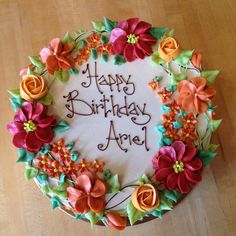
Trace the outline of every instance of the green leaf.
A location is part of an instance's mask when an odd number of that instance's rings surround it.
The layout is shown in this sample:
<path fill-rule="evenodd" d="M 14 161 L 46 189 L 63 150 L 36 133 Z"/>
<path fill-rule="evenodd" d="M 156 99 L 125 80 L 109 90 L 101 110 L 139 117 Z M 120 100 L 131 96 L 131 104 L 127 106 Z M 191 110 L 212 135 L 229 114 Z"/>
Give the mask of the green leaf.
<path fill-rule="evenodd" d="M 121 65 L 125 63 L 126 61 L 123 55 L 119 55 L 117 53 L 114 57 L 114 64 L 117 65 Z"/>
<path fill-rule="evenodd" d="M 47 195 L 50 191 L 49 187 L 50 186 L 46 185 L 41 188 L 41 189 L 43 193 L 43 195 Z"/>
<path fill-rule="evenodd" d="M 40 56 L 30 56 L 28 57 L 30 61 L 34 66 L 38 68 L 43 69 L 45 68 L 45 66 L 42 62 L 40 58 Z"/>
<path fill-rule="evenodd" d="M 72 44 L 75 48 L 75 44 L 76 44 L 74 39 L 73 38 L 68 31 L 64 36 L 62 40 L 62 41 L 63 44 L 67 43 Z"/>
<path fill-rule="evenodd" d="M 92 48 L 91 51 L 92 59 L 95 60 L 96 60 L 98 56 L 97 52 L 95 48 Z"/>
<path fill-rule="evenodd" d="M 108 43 L 109 41 L 108 37 L 106 35 L 102 34 L 100 38 L 100 41 L 103 43 Z"/>
<path fill-rule="evenodd" d="M 72 74 L 79 74 L 79 70 L 74 67 L 70 69 L 69 68 L 69 72 Z"/>
<path fill-rule="evenodd" d="M 172 85 L 176 85 L 181 81 L 186 79 L 187 77 L 186 73 L 184 73 L 176 74 L 172 73 L 171 78 L 171 83 Z"/>
<path fill-rule="evenodd" d="M 161 211 L 155 210 L 151 212 L 152 215 L 158 218 L 162 219 L 163 215 L 163 212 Z"/>
<path fill-rule="evenodd" d="M 189 61 L 192 56 L 192 54 L 194 50 L 185 50 L 183 51 L 179 54 L 179 55 L 174 61 L 179 64 L 182 65 L 186 65 Z"/>
<path fill-rule="evenodd" d="M 163 192 L 165 198 L 166 198 L 172 201 L 177 202 L 180 196 L 180 193 L 176 191 L 172 191 L 167 189 L 165 189 L 161 192 Z"/>
<path fill-rule="evenodd" d="M 18 88 L 16 89 L 7 90 L 10 95 L 15 98 L 21 97 L 20 96 L 20 89 Z"/>
<path fill-rule="evenodd" d="M 219 73 L 219 71 L 217 70 L 212 70 L 208 71 L 202 71 L 201 74 L 202 77 L 205 77 L 208 83 L 209 84 L 213 84 L 216 78 Z"/>
<path fill-rule="evenodd" d="M 107 169 L 103 171 L 103 178 L 106 182 L 110 177 L 111 179 L 112 174 L 111 174 L 110 170 Z"/>
<path fill-rule="evenodd" d="M 111 31 L 115 28 L 118 23 L 119 22 L 114 21 L 114 22 L 109 19 L 105 17 L 104 16 L 104 20 L 105 30 L 110 34 Z"/>
<path fill-rule="evenodd" d="M 58 80 L 64 83 L 64 82 L 68 81 L 69 77 L 69 71 L 65 70 L 67 71 L 55 71 L 54 73 L 54 77 Z"/>
<path fill-rule="evenodd" d="M 77 220 L 86 218 L 85 214 L 75 214 L 75 219 Z"/>
<path fill-rule="evenodd" d="M 58 182 L 58 185 L 56 187 L 50 188 L 49 189 L 50 193 L 54 194 L 53 195 L 63 199 L 66 199 L 67 197 L 67 192 L 66 190 L 68 186 L 68 183 L 64 182 Z"/>
<path fill-rule="evenodd" d="M 166 62 L 164 60 L 160 58 L 158 54 L 153 54 L 151 58 L 152 61 L 156 64 L 160 64 Z"/>
<path fill-rule="evenodd" d="M 69 125 L 65 120 L 59 120 L 55 126 L 54 125 L 53 130 L 56 134 L 59 133 L 63 132 L 69 129 L 70 126 Z"/>
<path fill-rule="evenodd" d="M 108 185 L 108 190 L 109 188 L 108 192 L 111 193 L 119 192 L 120 190 L 120 184 L 119 179 L 117 174 L 112 176 L 107 180 L 106 181 Z"/>
<path fill-rule="evenodd" d="M 130 201 L 127 206 L 127 212 L 130 223 L 132 226 L 136 221 L 140 220 L 144 219 L 142 218 L 148 213 L 146 212 L 142 212 L 136 209 L 133 205 L 131 201 Z"/>
<path fill-rule="evenodd" d="M 24 170 L 24 175 L 26 180 L 29 180 L 34 178 L 38 175 L 39 171 L 37 168 L 35 168 L 28 164 L 26 164 L 25 171 Z"/>
<path fill-rule="evenodd" d="M 103 22 L 97 21 L 93 21 L 91 22 L 93 27 L 96 31 L 100 32 L 105 30 L 105 26 Z"/>
<path fill-rule="evenodd" d="M 44 104 L 44 105 L 48 106 L 52 104 L 53 98 L 50 94 L 46 94 L 44 97 L 39 100 L 39 102 Z"/>
<path fill-rule="evenodd" d="M 213 152 L 205 150 L 199 150 L 198 154 L 200 159 L 205 167 L 207 165 L 217 156 L 215 155 L 218 153 L 214 152 Z"/>
<path fill-rule="evenodd" d="M 48 175 L 46 174 L 38 174 L 40 175 L 36 175 L 38 176 L 36 177 L 38 181 L 40 184 L 40 185 L 44 186 L 48 185 Z"/>
<path fill-rule="evenodd" d="M 166 33 L 166 36 L 169 37 L 173 37 L 174 33 L 174 29 L 172 29 Z"/>
<path fill-rule="evenodd" d="M 12 97 L 11 99 L 10 97 L 10 102 L 13 107 L 14 111 L 16 112 L 18 109 L 19 108 L 22 106 L 23 100 L 22 101 L 21 97 Z"/>
<path fill-rule="evenodd" d="M 53 209 L 60 207 L 59 208 L 61 207 L 61 203 L 58 197 L 54 196 L 55 197 L 51 197 L 50 200 L 52 208 Z"/>
<path fill-rule="evenodd" d="M 222 121 L 222 119 L 218 119 L 220 120 L 210 120 L 209 123 L 209 127 L 212 132 L 213 132 L 218 128 Z"/>
<path fill-rule="evenodd" d="M 170 200 L 165 198 L 166 197 L 161 196 L 160 199 L 160 203 L 156 210 L 162 211 L 163 210 L 172 210 L 173 208 L 172 200 L 171 202 Z"/>
<path fill-rule="evenodd" d="M 35 156 L 35 154 L 31 152 L 27 152 L 25 149 L 21 148 L 22 149 L 18 149 L 18 158 L 17 162 L 29 162 L 33 160 Z"/>
<path fill-rule="evenodd" d="M 107 53 L 103 53 L 102 56 L 103 61 L 106 62 L 108 61 L 109 54 Z"/>
<path fill-rule="evenodd" d="M 138 179 L 138 183 L 141 184 L 152 184 L 150 180 L 147 176 L 148 175 L 144 174 Z"/>
<path fill-rule="evenodd" d="M 95 225 L 99 220 L 100 219 L 96 214 L 95 212 L 94 214 L 94 212 L 90 210 L 86 215 L 85 213 L 85 217 L 90 221 L 91 225 Z"/>
<path fill-rule="evenodd" d="M 71 155 L 70 159 L 75 162 L 78 160 L 79 154 L 77 151 L 73 151 L 72 153 L 71 151 Z"/>
<path fill-rule="evenodd" d="M 155 38 L 157 40 L 161 39 L 167 30 L 166 28 L 162 27 L 154 27 L 149 30 L 149 34 Z"/>
<path fill-rule="evenodd" d="M 217 149 L 219 145 L 217 144 L 210 144 L 208 147 L 208 151 L 215 152 Z"/>

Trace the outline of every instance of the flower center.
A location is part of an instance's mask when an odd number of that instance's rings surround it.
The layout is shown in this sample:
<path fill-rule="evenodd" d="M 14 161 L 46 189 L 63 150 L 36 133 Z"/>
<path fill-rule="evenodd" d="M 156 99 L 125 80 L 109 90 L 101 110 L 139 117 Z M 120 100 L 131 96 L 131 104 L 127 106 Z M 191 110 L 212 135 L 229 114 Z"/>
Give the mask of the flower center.
<path fill-rule="evenodd" d="M 127 42 L 133 44 L 137 43 L 139 38 L 139 36 L 137 36 L 134 34 L 130 34 L 128 35 L 127 36 Z"/>
<path fill-rule="evenodd" d="M 181 161 L 176 161 L 174 165 L 173 166 L 174 171 L 175 173 L 179 173 L 184 171 L 184 163 Z"/>
<path fill-rule="evenodd" d="M 31 120 L 30 120 L 24 123 L 24 130 L 27 132 L 32 132 L 36 130 L 37 129 L 37 125 Z"/>

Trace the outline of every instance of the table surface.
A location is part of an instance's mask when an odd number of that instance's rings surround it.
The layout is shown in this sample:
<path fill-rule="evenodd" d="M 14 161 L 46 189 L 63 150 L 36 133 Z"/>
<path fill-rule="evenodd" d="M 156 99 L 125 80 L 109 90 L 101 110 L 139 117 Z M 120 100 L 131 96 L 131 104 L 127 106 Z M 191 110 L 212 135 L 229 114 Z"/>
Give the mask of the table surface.
<path fill-rule="evenodd" d="M 0 89 L 1 124 L 0 129 L 1 136 L 0 181 L 0 236 L 15 235 L 33 236 L 40 235 L 120 235 L 174 235 L 208 235 L 221 236 L 226 235 L 236 235 L 236 138 L 235 134 L 236 124 L 236 30 L 236 0 L 146 0 L 121 0 L 117 1 L 109 0 L 78 0 L 57 0 L 13 0 L 6 1 L 0 0 L 0 72 L 1 76 Z M 72 219 L 58 210 L 52 211 L 48 198 L 44 197 L 33 181 L 26 182 L 23 176 L 24 164 L 16 164 L 16 150 L 11 144 L 11 138 L 6 129 L 6 123 L 12 119 L 13 112 L 8 100 L 7 88 L 17 87 L 19 82 L 18 70 L 28 64 L 27 56 L 36 54 L 52 38 L 56 36 L 61 37 L 65 31 L 73 32 L 79 29 L 91 29 L 90 20 L 100 20 L 104 16 L 114 19 L 125 19 L 133 16 L 137 16 L 157 26 L 164 26 L 175 29 L 175 36 L 184 48 L 193 48 L 204 52 L 204 64 L 207 69 L 219 69 L 221 72 L 216 83 L 218 93 L 216 99 L 218 106 L 218 117 L 222 117 L 224 121 L 220 128 L 214 136 L 213 141 L 220 144 L 218 156 L 211 166 L 206 168 L 203 177 L 203 181 L 173 211 L 166 214 L 162 220 L 156 220 L 143 224 L 128 228 L 122 233 L 116 232 L 97 225 L 92 230 L 88 223 Z"/>

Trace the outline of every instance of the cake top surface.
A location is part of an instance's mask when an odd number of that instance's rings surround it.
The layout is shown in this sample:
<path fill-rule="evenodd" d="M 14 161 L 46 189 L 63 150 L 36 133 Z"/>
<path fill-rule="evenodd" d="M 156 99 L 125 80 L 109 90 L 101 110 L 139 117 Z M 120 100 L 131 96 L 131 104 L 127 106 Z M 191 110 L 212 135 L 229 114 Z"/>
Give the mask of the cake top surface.
<path fill-rule="evenodd" d="M 210 143 L 211 135 L 222 121 L 213 118 L 215 107 L 211 102 L 216 92 L 212 85 L 219 71 L 202 69 L 202 54 L 191 50 L 183 50 L 173 35 L 173 31 L 163 27 L 153 27 L 148 23 L 135 18 L 117 22 L 104 17 L 104 21 L 91 22 L 94 28 L 90 31 L 79 31 L 72 35 L 66 33 L 63 39 L 55 38 L 50 41 L 49 45 L 41 50 L 38 55 L 29 57 L 31 64 L 20 72 L 21 79 L 19 88 L 10 90 L 12 104 L 16 113 L 12 122 L 8 124 L 8 130 L 13 136 L 13 143 L 18 149 L 18 162 L 26 162 L 25 179 L 34 179 L 40 188 L 50 199 L 53 209 L 58 207 L 77 219 L 88 219 L 93 224 L 100 222 L 118 230 L 123 230 L 127 223 L 132 224 L 150 215 L 160 218 L 165 211 L 169 210 L 201 180 L 202 170 L 215 156 L 217 145 Z"/>

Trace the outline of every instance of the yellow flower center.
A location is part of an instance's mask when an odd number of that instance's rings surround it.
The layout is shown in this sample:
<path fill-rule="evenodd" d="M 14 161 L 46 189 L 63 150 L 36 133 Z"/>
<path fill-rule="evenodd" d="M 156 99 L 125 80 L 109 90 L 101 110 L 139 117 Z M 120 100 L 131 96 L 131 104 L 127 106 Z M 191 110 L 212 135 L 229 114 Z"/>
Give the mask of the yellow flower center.
<path fill-rule="evenodd" d="M 24 123 L 24 130 L 27 132 L 32 132 L 36 130 L 37 129 L 37 125 L 31 120 L 30 120 Z"/>
<path fill-rule="evenodd" d="M 86 166 L 83 162 L 82 167 L 84 168 Z"/>
<path fill-rule="evenodd" d="M 174 171 L 175 173 L 179 173 L 184 171 L 184 163 L 181 161 L 176 161 L 174 165 L 173 166 Z"/>
<path fill-rule="evenodd" d="M 139 36 L 137 36 L 134 34 L 130 34 L 128 35 L 127 36 L 127 42 L 133 44 L 137 43 L 139 38 Z"/>

